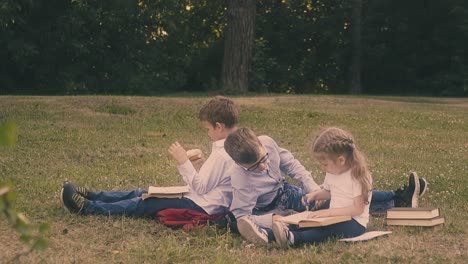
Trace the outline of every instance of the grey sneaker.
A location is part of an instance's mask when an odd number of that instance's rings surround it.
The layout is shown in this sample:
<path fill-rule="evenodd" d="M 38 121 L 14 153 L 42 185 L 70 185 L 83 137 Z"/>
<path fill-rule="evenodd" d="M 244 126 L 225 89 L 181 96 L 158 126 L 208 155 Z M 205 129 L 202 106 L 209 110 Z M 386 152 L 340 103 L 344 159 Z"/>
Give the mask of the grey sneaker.
<path fill-rule="evenodd" d="M 60 199 L 65 210 L 69 211 L 71 213 L 83 214 L 84 210 L 85 204 L 87 200 L 83 197 L 70 185 L 64 185 L 61 191 Z"/>
<path fill-rule="evenodd" d="M 288 227 L 286 224 L 279 221 L 275 221 L 274 220 L 272 229 L 275 237 L 276 244 L 281 248 L 285 249 L 294 244 L 293 237 L 293 236 Z"/>
<path fill-rule="evenodd" d="M 88 189 L 84 187 L 78 186 L 71 182 L 72 181 L 65 180 L 64 182 L 64 186 L 66 185 L 70 185 L 77 193 L 87 199 L 89 199 L 89 195 L 90 191 Z"/>
<path fill-rule="evenodd" d="M 263 228 L 260 227 L 256 224 L 247 216 L 240 218 L 237 222 L 237 227 L 242 237 L 249 242 L 260 245 L 267 245 L 268 243 L 268 235 L 267 231 Z"/>

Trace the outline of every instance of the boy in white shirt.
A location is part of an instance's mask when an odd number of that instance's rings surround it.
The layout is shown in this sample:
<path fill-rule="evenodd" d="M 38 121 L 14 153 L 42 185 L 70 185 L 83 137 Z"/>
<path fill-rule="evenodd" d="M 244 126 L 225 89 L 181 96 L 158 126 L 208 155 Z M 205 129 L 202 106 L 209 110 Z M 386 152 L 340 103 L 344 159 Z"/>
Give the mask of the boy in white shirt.
<path fill-rule="evenodd" d="M 231 205 L 232 195 L 230 179 L 227 169 L 234 163 L 227 153 L 224 149 L 224 141 L 229 134 L 237 129 L 239 115 L 238 110 L 233 101 L 225 97 L 218 96 L 211 100 L 203 106 L 199 113 L 199 118 L 213 143 L 212 151 L 198 172 L 187 157 L 186 150 L 177 142 L 173 143 L 168 150 L 170 154 L 178 163 L 177 168 L 184 181 L 190 188 L 190 192 L 181 199 L 175 198 L 148 198 L 144 200 L 140 196 L 148 191 L 140 189 L 124 192 L 91 192 L 68 181 L 64 183 L 60 197 L 64 208 L 71 212 L 86 215 L 92 214 L 111 215 L 123 215 L 139 217 L 153 216 L 161 210 L 171 208 L 190 209 L 211 215 L 222 213 Z"/>

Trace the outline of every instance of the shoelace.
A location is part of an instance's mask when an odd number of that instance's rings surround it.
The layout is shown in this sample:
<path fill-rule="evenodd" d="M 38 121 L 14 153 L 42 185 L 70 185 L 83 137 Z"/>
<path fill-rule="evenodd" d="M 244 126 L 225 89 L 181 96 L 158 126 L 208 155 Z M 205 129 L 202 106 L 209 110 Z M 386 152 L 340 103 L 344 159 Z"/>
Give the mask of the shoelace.
<path fill-rule="evenodd" d="M 75 193 L 72 195 L 72 199 L 75 204 L 76 204 L 77 208 L 77 209 L 81 211 L 84 207 L 85 201 L 86 200 L 77 193 Z"/>
<path fill-rule="evenodd" d="M 88 196 L 89 192 L 85 187 L 77 186 L 76 187 L 76 191 L 83 196 L 86 197 Z"/>

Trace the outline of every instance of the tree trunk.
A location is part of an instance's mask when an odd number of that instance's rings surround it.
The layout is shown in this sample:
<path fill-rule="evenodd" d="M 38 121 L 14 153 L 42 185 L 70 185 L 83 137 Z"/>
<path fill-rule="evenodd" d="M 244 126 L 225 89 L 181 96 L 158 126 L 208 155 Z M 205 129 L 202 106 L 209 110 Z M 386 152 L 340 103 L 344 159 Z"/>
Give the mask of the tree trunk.
<path fill-rule="evenodd" d="M 352 94 L 362 94 L 361 73 L 361 67 L 362 45 L 362 0 L 353 0 L 352 3 L 351 29 L 352 46 L 352 50 L 350 70 L 350 88 L 349 92 Z"/>
<path fill-rule="evenodd" d="M 222 83 L 222 90 L 230 92 L 239 92 L 244 93 L 248 91 L 249 79 L 249 72 L 251 64 L 252 52 L 254 43 L 256 0 L 228 0 L 227 19 L 227 25 L 225 35 L 224 54 L 221 79 Z"/>

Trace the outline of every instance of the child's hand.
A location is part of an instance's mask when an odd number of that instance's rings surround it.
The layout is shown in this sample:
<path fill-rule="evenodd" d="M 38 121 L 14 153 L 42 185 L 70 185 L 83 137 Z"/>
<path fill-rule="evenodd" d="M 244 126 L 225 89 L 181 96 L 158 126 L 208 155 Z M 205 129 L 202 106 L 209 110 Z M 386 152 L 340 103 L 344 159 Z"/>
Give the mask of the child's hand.
<path fill-rule="evenodd" d="M 311 212 L 308 214 L 307 218 L 315 218 L 323 217 L 327 217 L 331 216 L 329 214 L 329 210 L 327 209 L 323 209 L 325 210 L 319 210 Z"/>
<path fill-rule="evenodd" d="M 313 192 L 306 194 L 304 198 L 303 197 L 302 202 L 304 206 L 308 206 L 311 203 L 316 199 L 315 197 L 315 193 L 317 192 Z"/>
<path fill-rule="evenodd" d="M 171 156 L 176 160 L 179 165 L 181 165 L 185 163 L 188 159 L 186 152 L 186 150 L 181 146 L 179 142 L 175 142 L 169 147 L 168 151 Z"/>

